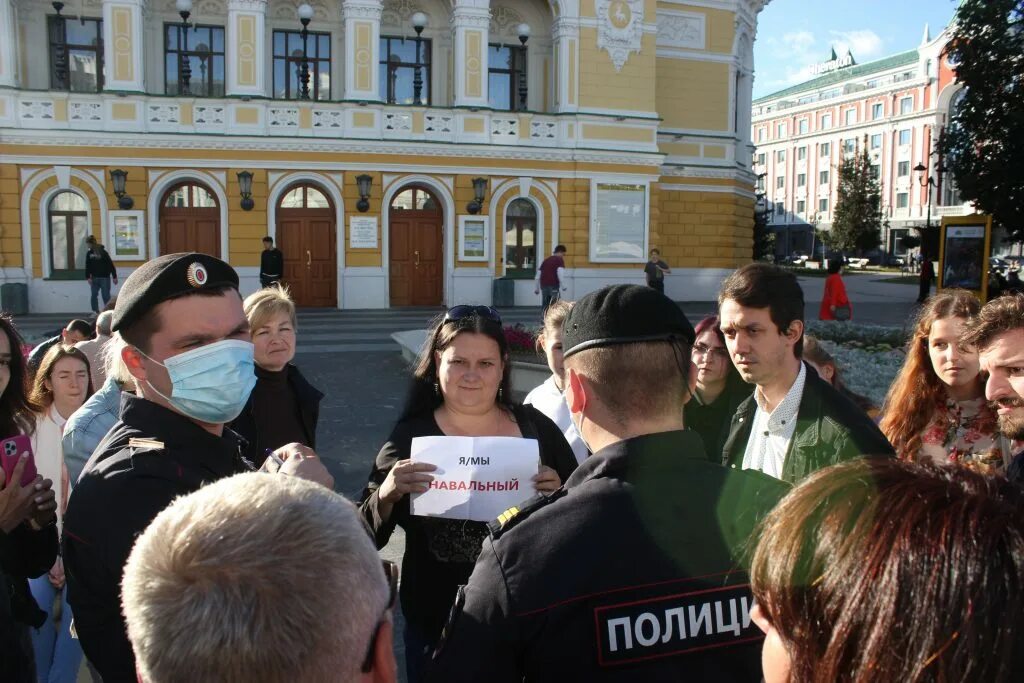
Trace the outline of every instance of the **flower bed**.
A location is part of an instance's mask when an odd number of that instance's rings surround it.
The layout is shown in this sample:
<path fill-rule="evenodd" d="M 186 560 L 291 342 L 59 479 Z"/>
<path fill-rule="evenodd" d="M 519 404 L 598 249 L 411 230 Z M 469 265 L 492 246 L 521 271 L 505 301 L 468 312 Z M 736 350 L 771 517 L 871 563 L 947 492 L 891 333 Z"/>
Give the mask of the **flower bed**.
<path fill-rule="evenodd" d="M 867 397 L 877 406 L 881 406 L 892 382 L 903 364 L 905 356 L 901 348 L 892 348 L 888 343 L 868 346 L 851 343 L 841 343 L 819 338 L 822 347 L 832 355 L 839 367 L 843 381 L 850 390 Z"/>
<path fill-rule="evenodd" d="M 805 332 L 821 340 L 834 342 L 871 351 L 889 351 L 903 348 L 910 336 L 901 328 L 850 322 L 826 321 L 808 321 Z"/>

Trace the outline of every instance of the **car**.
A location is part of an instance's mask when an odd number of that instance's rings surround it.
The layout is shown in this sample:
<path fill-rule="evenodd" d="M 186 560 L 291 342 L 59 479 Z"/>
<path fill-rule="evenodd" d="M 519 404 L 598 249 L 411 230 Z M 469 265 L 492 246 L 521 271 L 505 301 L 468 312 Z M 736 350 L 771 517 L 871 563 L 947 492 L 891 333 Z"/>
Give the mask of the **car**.
<path fill-rule="evenodd" d="M 989 264 L 990 271 L 996 271 L 1002 273 L 1006 271 L 1010 264 L 1006 259 L 998 257 L 990 257 Z"/>

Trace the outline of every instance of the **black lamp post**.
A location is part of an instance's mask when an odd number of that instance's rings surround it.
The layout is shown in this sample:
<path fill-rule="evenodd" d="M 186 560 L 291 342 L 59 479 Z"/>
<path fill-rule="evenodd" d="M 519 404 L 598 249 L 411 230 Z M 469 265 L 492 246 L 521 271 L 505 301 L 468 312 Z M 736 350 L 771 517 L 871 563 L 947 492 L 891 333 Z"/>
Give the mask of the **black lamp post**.
<path fill-rule="evenodd" d="M 65 18 L 60 14 L 65 4 L 62 2 L 56 1 L 51 3 L 57 13 L 52 27 L 55 48 L 54 53 L 54 70 L 57 82 L 57 87 L 63 89 L 67 87 L 67 55 L 65 25 Z"/>
<path fill-rule="evenodd" d="M 188 55 L 188 40 L 187 36 L 188 22 L 191 12 L 193 4 L 192 0 L 176 0 L 175 4 L 182 21 L 181 28 L 179 32 L 179 48 L 180 94 L 189 94 L 190 90 L 191 67 Z"/>
<path fill-rule="evenodd" d="M 356 177 L 357 186 L 360 197 L 356 207 L 359 212 L 366 212 L 370 209 L 369 199 L 372 182 L 372 176 L 363 174 Z"/>
<path fill-rule="evenodd" d="M 254 207 L 254 201 L 252 198 L 252 187 L 253 173 L 246 171 L 237 172 L 241 198 L 240 206 L 245 211 L 251 211 Z"/>
<path fill-rule="evenodd" d="M 113 187 L 113 192 L 118 200 L 118 205 L 121 210 L 130 210 L 134 205 L 134 200 L 126 194 L 126 186 L 127 172 L 120 169 L 110 171 L 110 175 Z"/>
<path fill-rule="evenodd" d="M 531 28 L 527 23 L 522 23 L 517 26 L 518 37 L 521 43 L 518 91 L 519 97 L 519 110 L 524 112 L 527 108 L 527 50 L 526 45 L 531 33 Z"/>
<path fill-rule="evenodd" d="M 926 224 L 925 229 L 930 231 L 930 214 L 932 202 L 932 188 L 939 188 L 942 176 L 946 169 L 940 164 L 935 168 L 936 174 L 935 176 L 928 175 L 928 169 L 922 162 L 915 166 L 913 170 L 918 175 L 918 180 L 922 188 L 927 188 L 927 203 Z"/>
<path fill-rule="evenodd" d="M 422 12 L 417 12 L 412 15 L 411 19 L 412 25 L 416 34 L 415 45 L 415 63 L 413 86 L 414 104 L 418 105 L 423 104 L 421 96 L 422 92 L 423 82 L 421 62 L 421 46 L 422 40 L 421 35 L 428 22 L 428 18 L 426 14 Z"/>
<path fill-rule="evenodd" d="M 467 211 L 471 214 L 476 214 L 481 211 L 486 190 L 487 182 L 486 178 L 479 177 L 472 180 L 474 195 L 474 199 L 467 206 Z"/>
<path fill-rule="evenodd" d="M 303 3 L 298 7 L 297 12 L 300 21 L 302 25 L 301 35 L 303 48 L 302 59 L 300 70 L 300 76 L 301 88 L 300 95 L 301 99 L 310 99 L 310 91 L 309 87 L 310 75 L 308 57 L 308 26 L 314 14 L 313 8 L 308 3 Z"/>

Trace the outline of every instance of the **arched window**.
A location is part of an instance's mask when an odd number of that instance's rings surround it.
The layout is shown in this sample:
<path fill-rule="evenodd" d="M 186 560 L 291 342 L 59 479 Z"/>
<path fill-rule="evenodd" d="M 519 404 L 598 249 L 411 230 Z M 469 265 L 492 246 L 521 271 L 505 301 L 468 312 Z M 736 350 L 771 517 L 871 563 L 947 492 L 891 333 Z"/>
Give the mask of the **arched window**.
<path fill-rule="evenodd" d="M 47 217 L 49 229 L 50 265 L 51 276 L 78 276 L 85 267 L 86 239 L 89 233 L 88 218 L 88 207 L 84 198 L 78 194 L 70 191 L 57 193 L 50 201 L 47 210 Z"/>
<path fill-rule="evenodd" d="M 330 204 L 325 194 L 316 188 L 308 185 L 301 185 L 293 188 L 283 195 L 278 208 L 287 209 L 315 209 L 330 208 Z"/>
<path fill-rule="evenodd" d="M 440 210 L 440 206 L 435 197 L 428 191 L 422 188 L 416 187 L 411 187 L 403 190 L 394 196 L 391 203 L 391 208 L 393 211 L 412 210 L 436 211 Z"/>
<path fill-rule="evenodd" d="M 214 195 L 201 185 L 185 184 L 177 187 L 166 194 L 163 206 L 167 208 L 217 208 L 217 202 Z"/>
<path fill-rule="evenodd" d="M 506 210 L 504 243 L 505 247 L 505 272 L 508 277 L 534 278 L 537 261 L 536 237 L 537 233 L 537 211 L 533 203 L 527 199 L 519 198 L 510 202 Z"/>

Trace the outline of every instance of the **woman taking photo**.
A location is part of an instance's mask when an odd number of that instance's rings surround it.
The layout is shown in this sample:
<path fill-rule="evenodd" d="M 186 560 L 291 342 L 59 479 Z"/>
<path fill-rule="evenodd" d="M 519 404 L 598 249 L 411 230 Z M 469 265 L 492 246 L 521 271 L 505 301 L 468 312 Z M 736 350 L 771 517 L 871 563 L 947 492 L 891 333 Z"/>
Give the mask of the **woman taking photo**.
<path fill-rule="evenodd" d="M 910 682 L 1007 683 L 1020 680 L 1024 665 L 1024 535 L 1024 490 L 1001 477 L 991 477 L 963 468 L 939 467 L 866 457 L 814 473 L 795 488 L 765 517 L 750 576 L 755 602 L 750 618 L 766 633 L 761 659 L 765 683 Z"/>
<path fill-rule="evenodd" d="M 55 522 L 56 501 L 51 480 L 38 476 L 26 486 L 21 485 L 21 476 L 28 460 L 22 460 L 9 475 L 5 470 L 0 485 L 0 681 L 15 683 L 36 683 L 33 646 L 29 630 L 43 626 L 47 616 L 33 598 L 27 579 L 42 576 L 53 566 L 58 550 L 58 537 Z M 0 438 L 8 438 L 24 434 L 31 435 L 35 428 L 34 407 L 26 394 L 26 379 L 27 369 L 20 338 L 7 315 L 0 315 Z"/>
<path fill-rule="evenodd" d="M 828 320 L 847 321 L 852 320 L 852 306 L 848 297 L 845 286 L 841 276 L 842 264 L 841 256 L 828 259 L 828 275 L 825 280 L 823 296 L 819 311 L 819 320 Z"/>
<path fill-rule="evenodd" d="M 532 390 L 524 400 L 524 404 L 533 406 L 554 422 L 562 431 L 578 462 L 582 463 L 589 454 L 589 450 L 583 441 L 571 419 L 571 415 L 563 393 L 564 387 L 564 368 L 563 361 L 562 328 L 565 319 L 572 306 L 572 302 L 557 300 L 545 309 L 543 329 L 537 339 L 537 346 L 545 355 L 552 374 L 545 382 Z"/>
<path fill-rule="evenodd" d="M 76 348 L 56 345 L 46 353 L 35 376 L 30 400 L 39 407 L 35 417 L 35 428 L 31 438 L 37 469 L 40 474 L 53 480 L 57 502 L 57 523 L 59 532 L 71 485 L 64 462 L 62 444 L 64 424 L 92 393 L 89 363 L 84 353 Z M 48 683 L 72 683 L 76 681 L 83 654 L 79 642 L 71 636 L 72 613 L 67 601 L 63 563 L 59 556 L 48 574 L 31 580 L 30 585 L 34 598 L 46 615 L 46 622 L 32 634 L 39 680 Z M 59 629 L 54 620 L 54 603 L 59 597 L 61 605 Z"/>
<path fill-rule="evenodd" d="M 696 370 L 696 389 L 691 400 L 684 406 L 684 424 L 686 428 L 695 431 L 702 439 L 707 457 L 714 462 L 721 462 L 722 452 L 732 418 L 737 408 L 752 392 L 752 387 L 744 382 L 731 362 L 719 324 L 718 316 L 713 315 L 703 319 L 695 328 L 696 339 L 690 355 Z"/>
<path fill-rule="evenodd" d="M 310 384 L 293 363 L 296 347 L 296 309 L 286 287 L 275 285 L 260 290 L 246 298 L 243 305 L 251 329 L 257 382 L 242 413 L 229 427 L 248 441 L 244 454 L 257 468 L 262 465 L 268 453 L 290 443 L 298 443 L 315 449 L 319 407 L 323 394 Z"/>
<path fill-rule="evenodd" d="M 424 436 L 519 437 L 538 441 L 541 466 L 532 483 L 535 490 L 546 494 L 557 489 L 578 464 L 560 429 L 535 408 L 511 403 L 509 353 L 499 314 L 492 308 L 481 306 L 455 306 L 433 325 L 417 366 L 403 413 L 377 457 L 361 499 L 361 511 L 374 533 L 378 549 L 386 545 L 397 524 L 406 531 L 400 596 L 407 627 L 404 634 L 408 681 L 416 683 L 422 679 L 424 666 L 437 642 L 460 585 L 466 584 L 488 530 L 484 522 L 412 516 L 408 494 L 426 492 L 434 465 L 410 462 L 411 440 Z"/>
<path fill-rule="evenodd" d="M 980 304 L 973 294 L 964 290 L 945 290 L 930 298 L 920 311 L 908 348 L 905 362 L 890 388 L 885 400 L 880 427 L 902 460 L 928 461 L 938 464 L 956 463 L 990 471 L 1002 470 L 1012 454 L 1011 445 L 999 435 L 996 414 L 985 399 L 977 351 L 959 344 L 959 339 L 970 319 L 979 313 Z"/>

